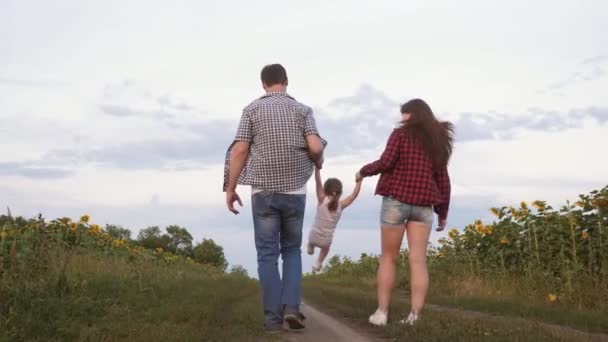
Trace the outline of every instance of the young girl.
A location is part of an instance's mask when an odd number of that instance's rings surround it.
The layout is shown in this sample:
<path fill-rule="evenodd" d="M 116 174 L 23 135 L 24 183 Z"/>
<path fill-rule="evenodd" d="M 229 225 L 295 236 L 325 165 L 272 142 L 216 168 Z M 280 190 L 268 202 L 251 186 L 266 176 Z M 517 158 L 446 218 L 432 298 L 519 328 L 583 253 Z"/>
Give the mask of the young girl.
<path fill-rule="evenodd" d="M 337 178 L 330 178 L 323 184 L 321 179 L 320 170 L 316 167 L 315 172 L 316 191 L 318 200 L 317 210 L 314 222 L 309 234 L 309 239 L 307 247 L 307 251 L 309 255 L 313 255 L 316 246 L 320 249 L 318 259 L 312 267 L 313 273 L 321 270 L 323 262 L 328 254 L 333 238 L 334 231 L 341 216 L 342 210 L 351 205 L 358 195 L 361 187 L 361 180 L 357 181 L 352 194 L 340 201 L 342 193 L 342 183 Z"/>

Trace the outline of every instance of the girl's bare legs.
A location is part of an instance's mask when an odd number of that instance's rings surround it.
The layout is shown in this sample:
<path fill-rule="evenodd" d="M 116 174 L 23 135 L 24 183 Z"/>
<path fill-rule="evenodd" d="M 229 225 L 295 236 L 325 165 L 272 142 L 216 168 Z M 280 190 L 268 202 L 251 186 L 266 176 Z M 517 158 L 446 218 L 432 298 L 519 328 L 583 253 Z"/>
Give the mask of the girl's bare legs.
<path fill-rule="evenodd" d="M 381 236 L 382 252 L 380 260 L 380 264 L 377 275 L 377 283 L 378 309 L 386 314 L 389 308 L 391 293 L 394 283 L 396 268 L 397 263 L 399 259 L 400 249 L 405 230 L 405 226 L 396 227 L 394 226 L 386 226 L 382 225 L 381 230 Z"/>
<path fill-rule="evenodd" d="M 330 247 L 320 247 L 320 249 L 319 254 L 317 259 L 316 264 L 320 266 L 322 265 L 329 252 Z"/>
<path fill-rule="evenodd" d="M 429 278 L 426 259 L 427 255 L 427 248 L 431 230 L 431 226 L 420 222 L 408 222 L 406 226 L 409 254 L 410 277 L 411 295 L 411 312 L 417 316 L 423 308 L 429 284 Z"/>

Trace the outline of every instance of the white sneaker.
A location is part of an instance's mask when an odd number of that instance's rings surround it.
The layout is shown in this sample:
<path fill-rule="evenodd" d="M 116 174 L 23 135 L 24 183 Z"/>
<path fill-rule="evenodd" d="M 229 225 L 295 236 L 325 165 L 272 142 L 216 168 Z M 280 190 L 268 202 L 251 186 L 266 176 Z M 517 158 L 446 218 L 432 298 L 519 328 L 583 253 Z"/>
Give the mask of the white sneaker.
<path fill-rule="evenodd" d="M 385 326 L 387 323 L 387 313 L 383 312 L 378 309 L 376 312 L 369 317 L 369 323 L 370 323 L 377 326 Z"/>
<path fill-rule="evenodd" d="M 318 272 L 322 269 L 322 265 L 317 263 L 315 263 L 312 267 L 313 274 L 314 273 Z"/>
<path fill-rule="evenodd" d="M 309 255 L 313 255 L 314 253 L 314 246 L 312 244 L 308 243 L 307 248 L 307 252 Z"/>
<path fill-rule="evenodd" d="M 414 314 L 415 313 L 410 313 L 407 318 L 400 321 L 399 323 L 401 324 L 413 326 L 414 324 L 418 319 L 418 315 Z"/>

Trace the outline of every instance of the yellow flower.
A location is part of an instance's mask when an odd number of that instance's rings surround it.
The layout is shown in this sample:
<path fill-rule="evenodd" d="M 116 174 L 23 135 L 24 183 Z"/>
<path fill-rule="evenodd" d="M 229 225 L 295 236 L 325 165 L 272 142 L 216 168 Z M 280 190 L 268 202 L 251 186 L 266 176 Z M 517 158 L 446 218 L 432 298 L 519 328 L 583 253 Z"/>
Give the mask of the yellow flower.
<path fill-rule="evenodd" d="M 589 237 L 589 235 L 587 231 L 583 231 L 581 234 L 581 237 L 584 239 L 588 239 Z"/>
<path fill-rule="evenodd" d="M 3 231 L 1 232 L 0 233 L 0 238 L 3 239 L 8 236 L 8 233 L 4 231 Z"/>
<path fill-rule="evenodd" d="M 101 237 L 103 238 L 101 239 L 107 240 L 111 238 L 111 236 L 107 233 L 103 233 Z"/>
<path fill-rule="evenodd" d="M 441 238 L 443 239 L 439 239 L 438 242 L 439 243 L 443 245 L 444 245 L 448 243 L 448 240 Z"/>
<path fill-rule="evenodd" d="M 500 241 L 501 244 L 506 245 L 510 244 L 510 240 L 506 238 L 501 238 Z"/>
<path fill-rule="evenodd" d="M 555 294 L 548 294 L 548 295 L 547 299 L 551 302 L 555 302 L 558 298 L 559 297 Z"/>
<path fill-rule="evenodd" d="M 99 225 L 95 224 L 94 224 L 90 226 L 88 233 L 93 236 L 98 235 L 100 234 L 102 230 L 101 229 Z"/>
<path fill-rule="evenodd" d="M 459 235 L 459 231 L 457 229 L 453 228 L 449 230 L 448 235 L 450 238 L 454 239 L 458 237 Z"/>
<path fill-rule="evenodd" d="M 90 219 L 90 216 L 86 214 L 84 215 L 82 215 L 80 219 L 80 222 L 84 223 L 88 223 Z"/>
<path fill-rule="evenodd" d="M 78 226 L 75 222 L 71 222 L 69 226 L 71 231 L 76 231 L 78 227 Z"/>
<path fill-rule="evenodd" d="M 158 253 L 162 253 L 163 251 L 163 249 L 161 247 L 157 247 L 159 248 L 156 248 L 156 252 Z"/>
<path fill-rule="evenodd" d="M 491 208 L 490 211 L 495 217 L 500 217 L 500 213 L 501 214 L 499 209 L 495 208 Z"/>
<path fill-rule="evenodd" d="M 60 222 L 65 225 L 68 225 L 71 221 L 71 219 L 66 217 L 59 219 L 59 223 Z"/>
<path fill-rule="evenodd" d="M 608 198 L 596 198 L 591 201 L 591 202 L 593 205 L 599 208 L 608 208 Z"/>
<path fill-rule="evenodd" d="M 129 248 L 126 243 L 126 240 L 122 239 L 118 240 L 119 239 L 114 239 L 113 241 L 112 239 L 111 245 L 114 247 L 123 247 L 123 246 L 129 249 Z"/>
<path fill-rule="evenodd" d="M 515 216 L 517 212 L 515 208 L 511 206 L 510 205 L 509 210 L 510 214 L 513 216 Z"/>
<path fill-rule="evenodd" d="M 584 208 L 585 204 L 585 202 L 583 201 L 578 201 L 574 204 L 579 207 Z"/>
<path fill-rule="evenodd" d="M 537 201 L 532 202 L 532 204 L 537 210 L 541 211 L 545 209 L 546 207 L 546 202 L 537 200 Z"/>
<path fill-rule="evenodd" d="M 516 212 L 515 217 L 518 220 L 522 220 L 528 215 L 529 211 L 528 209 L 523 209 Z"/>
<path fill-rule="evenodd" d="M 525 210 L 528 209 L 528 206 L 526 202 L 524 201 L 523 200 L 520 204 L 520 207 Z"/>
<path fill-rule="evenodd" d="M 445 256 L 445 253 L 443 252 L 439 252 L 438 254 L 438 258 L 439 257 L 441 258 Z"/>
<path fill-rule="evenodd" d="M 476 229 L 479 234 L 486 235 L 490 235 L 492 234 L 492 230 L 491 226 L 481 224 L 476 227 Z"/>

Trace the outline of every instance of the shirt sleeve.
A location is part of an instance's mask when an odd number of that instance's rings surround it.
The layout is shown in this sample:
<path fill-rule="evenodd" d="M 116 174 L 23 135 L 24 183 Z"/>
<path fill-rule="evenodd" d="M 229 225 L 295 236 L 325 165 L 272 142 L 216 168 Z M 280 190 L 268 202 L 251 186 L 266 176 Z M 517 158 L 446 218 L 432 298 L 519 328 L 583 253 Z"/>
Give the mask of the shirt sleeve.
<path fill-rule="evenodd" d="M 312 109 L 309 107 L 305 110 L 304 117 L 304 135 L 305 137 L 309 135 L 314 134 L 318 135 L 321 139 L 323 146 L 327 146 L 327 141 L 321 137 L 318 131 Z"/>
<path fill-rule="evenodd" d="M 434 210 L 438 215 L 440 220 L 447 219 L 449 209 L 451 194 L 451 184 L 450 179 L 447 168 L 447 164 L 438 171 L 433 174 L 437 186 L 442 198 L 441 202 L 434 206 Z"/>
<path fill-rule="evenodd" d="M 241 117 L 238 127 L 236 135 L 234 141 L 243 141 L 252 142 L 253 138 L 252 126 L 250 113 L 245 109 Z"/>
<path fill-rule="evenodd" d="M 385 171 L 392 169 L 394 165 L 398 159 L 399 155 L 399 140 L 400 133 L 397 129 L 392 132 L 389 138 L 386 146 L 381 158 L 373 162 L 366 165 L 359 171 L 360 175 L 365 177 L 372 176 Z"/>

